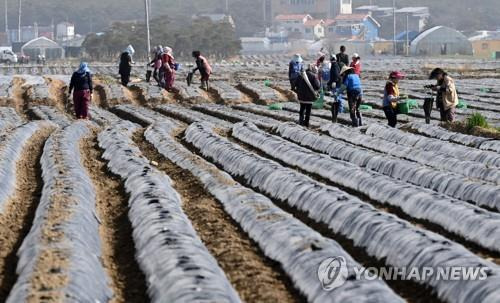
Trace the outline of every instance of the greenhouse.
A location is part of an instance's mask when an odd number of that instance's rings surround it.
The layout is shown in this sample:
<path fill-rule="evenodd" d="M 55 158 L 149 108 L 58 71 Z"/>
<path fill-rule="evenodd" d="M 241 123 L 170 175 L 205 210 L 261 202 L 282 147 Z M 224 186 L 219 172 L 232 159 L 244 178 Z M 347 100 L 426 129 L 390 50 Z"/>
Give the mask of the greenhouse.
<path fill-rule="evenodd" d="M 36 58 L 39 54 L 43 56 L 47 59 L 61 59 L 65 57 L 65 53 L 63 48 L 57 43 L 45 37 L 40 37 L 27 42 L 21 49 L 22 53 L 32 58 Z"/>
<path fill-rule="evenodd" d="M 473 53 L 472 45 L 465 35 L 451 28 L 443 26 L 437 26 L 421 33 L 411 42 L 410 49 L 412 55 L 425 56 L 448 55 L 472 55 Z"/>

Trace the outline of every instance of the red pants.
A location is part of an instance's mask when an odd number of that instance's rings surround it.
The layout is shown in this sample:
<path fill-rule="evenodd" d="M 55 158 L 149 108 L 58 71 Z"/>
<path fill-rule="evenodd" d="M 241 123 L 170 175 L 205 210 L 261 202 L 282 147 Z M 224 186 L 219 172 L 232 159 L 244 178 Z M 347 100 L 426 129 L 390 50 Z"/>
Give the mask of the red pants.
<path fill-rule="evenodd" d="M 74 104 L 75 115 L 77 119 L 87 119 L 88 117 L 88 107 L 90 103 L 91 95 L 90 90 L 83 90 L 77 91 L 75 90 L 73 94 L 73 98 Z"/>
<path fill-rule="evenodd" d="M 173 70 L 170 72 L 167 71 L 165 74 L 165 88 L 166 90 L 170 90 L 173 88 L 175 80 L 175 71 Z"/>

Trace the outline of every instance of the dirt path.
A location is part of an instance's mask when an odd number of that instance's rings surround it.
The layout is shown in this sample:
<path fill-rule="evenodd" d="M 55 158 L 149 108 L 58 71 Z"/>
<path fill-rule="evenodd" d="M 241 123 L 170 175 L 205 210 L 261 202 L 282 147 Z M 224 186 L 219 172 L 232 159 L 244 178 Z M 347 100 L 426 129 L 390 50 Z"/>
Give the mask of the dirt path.
<path fill-rule="evenodd" d="M 43 151 L 43 147 L 46 140 L 50 134 L 52 130 L 46 129 L 39 132 L 29 141 L 27 146 L 23 152 L 21 159 L 17 164 L 16 175 L 16 192 L 4 211 L 0 216 L 0 302 L 5 302 L 8 295 L 17 278 L 16 271 L 17 262 L 18 260 L 16 254 L 24 239 L 30 230 L 41 195 L 43 184 L 41 173 L 40 159 Z"/>
<path fill-rule="evenodd" d="M 105 268 L 112 281 L 111 286 L 115 295 L 112 302 L 148 302 L 146 280 L 135 259 L 135 249 L 132 237 L 132 228 L 128 216 L 128 199 L 121 181 L 107 171 L 106 162 L 102 160 L 102 153 L 97 144 L 96 134 L 90 138 L 85 139 L 81 144 L 82 160 L 93 182 L 96 193 L 96 203 L 97 215 L 101 221 L 100 236 L 102 243 L 102 261 Z"/>
<path fill-rule="evenodd" d="M 281 99 L 286 102 L 295 101 L 297 100 L 297 95 L 292 91 L 288 89 L 283 89 L 285 88 L 275 85 L 271 85 L 270 87 L 274 89 L 280 96 Z"/>
<path fill-rule="evenodd" d="M 124 95 L 131 104 L 139 106 L 146 106 L 147 102 L 145 97 L 141 88 L 133 84 L 128 87 L 122 87 Z"/>
<path fill-rule="evenodd" d="M 134 141 L 140 148 L 142 152 L 148 159 L 159 163 L 159 169 L 165 172 L 174 182 L 174 188 L 182 195 L 183 209 L 191 221 L 199 236 L 210 252 L 216 259 L 231 283 L 235 288 L 243 301 L 250 302 L 301 302 L 306 300 L 293 288 L 291 282 L 281 269 L 278 264 L 266 258 L 260 251 L 257 246 L 225 212 L 222 206 L 205 190 L 200 182 L 190 173 L 185 171 L 166 159 L 157 152 L 154 147 L 143 139 L 143 132 L 134 135 Z"/>
<path fill-rule="evenodd" d="M 261 105 L 264 105 L 257 94 L 245 88 L 242 84 L 238 84 L 235 88 L 239 90 L 242 94 L 242 103 L 253 103 Z"/>

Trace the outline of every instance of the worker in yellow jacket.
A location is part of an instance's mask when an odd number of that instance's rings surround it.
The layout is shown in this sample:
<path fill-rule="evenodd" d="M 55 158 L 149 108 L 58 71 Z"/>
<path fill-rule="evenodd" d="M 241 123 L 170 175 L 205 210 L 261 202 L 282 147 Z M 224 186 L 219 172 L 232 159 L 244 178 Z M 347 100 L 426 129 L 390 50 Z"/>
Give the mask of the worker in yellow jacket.
<path fill-rule="evenodd" d="M 456 88 L 454 80 L 441 68 L 435 68 L 431 73 L 429 79 L 432 80 L 437 80 L 437 84 L 431 87 L 435 91 L 437 91 L 437 107 L 440 109 L 441 121 L 446 122 L 453 122 L 455 119 L 456 107 L 459 102 L 458 94 Z"/>

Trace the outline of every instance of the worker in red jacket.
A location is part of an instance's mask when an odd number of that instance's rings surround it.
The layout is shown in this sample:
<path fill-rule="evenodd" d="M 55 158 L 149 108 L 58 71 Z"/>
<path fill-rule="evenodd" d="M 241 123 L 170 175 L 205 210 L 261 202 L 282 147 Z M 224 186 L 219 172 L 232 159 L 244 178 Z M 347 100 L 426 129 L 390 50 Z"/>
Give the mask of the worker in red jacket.
<path fill-rule="evenodd" d="M 352 61 L 350 65 L 350 67 L 352 67 L 354 71 L 354 73 L 361 77 L 361 63 L 359 54 L 355 53 L 354 53 L 352 57 Z"/>

